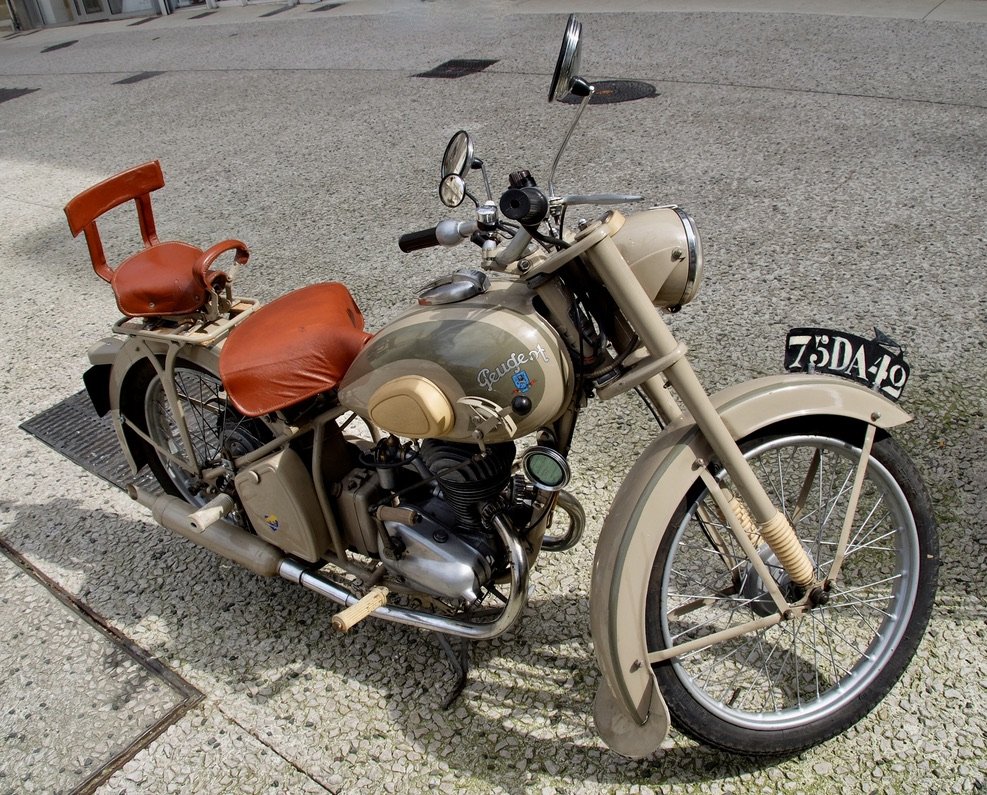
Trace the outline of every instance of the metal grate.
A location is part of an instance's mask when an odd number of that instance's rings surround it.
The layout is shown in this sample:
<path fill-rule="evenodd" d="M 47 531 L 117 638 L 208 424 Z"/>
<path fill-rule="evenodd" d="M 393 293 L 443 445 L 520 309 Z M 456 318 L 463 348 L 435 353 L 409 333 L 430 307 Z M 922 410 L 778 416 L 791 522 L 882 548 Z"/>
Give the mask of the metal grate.
<path fill-rule="evenodd" d="M 57 452 L 90 472 L 122 489 L 135 480 L 121 450 L 109 416 L 101 417 L 97 416 L 85 391 L 83 390 L 21 424 L 20 428 L 34 436 Z M 144 469 L 143 474 L 135 481 L 144 488 L 160 491 L 155 479 Z"/>
<path fill-rule="evenodd" d="M 447 61 L 428 71 L 414 75 L 416 77 L 453 79 L 479 72 L 498 62 L 497 60 L 469 59 Z"/>
<path fill-rule="evenodd" d="M 165 73 L 161 71 L 145 71 L 114 82 L 115 85 L 127 85 L 140 82 Z"/>
<path fill-rule="evenodd" d="M 149 16 L 128 24 L 128 26 L 136 26 L 144 24 L 155 20 L 159 18 L 158 16 Z"/>
<path fill-rule="evenodd" d="M 285 5 L 272 10 L 267 12 L 260 15 L 260 18 L 265 18 L 273 16 L 284 12 L 290 10 L 293 6 L 289 5 Z"/>
<path fill-rule="evenodd" d="M 189 17 L 189 19 L 196 20 L 205 18 L 212 15 L 217 12 L 213 11 L 208 11 L 203 13 L 202 13 Z"/>
<path fill-rule="evenodd" d="M 32 93 L 39 89 L 14 89 L 0 88 L 0 103 Z"/>
<path fill-rule="evenodd" d="M 658 93 L 654 85 L 642 81 L 630 80 L 610 80 L 594 82 L 595 92 L 589 104 L 611 104 L 655 97 Z M 560 101 L 570 104 L 578 104 L 582 101 L 580 97 L 569 95 Z"/>
<path fill-rule="evenodd" d="M 79 41 L 77 40 L 72 40 L 60 43 L 52 45 L 41 50 L 42 53 L 46 53 L 66 48 L 73 45 Z"/>
<path fill-rule="evenodd" d="M 344 3 L 331 3 L 310 9 L 310 13 L 330 10 L 341 6 Z"/>

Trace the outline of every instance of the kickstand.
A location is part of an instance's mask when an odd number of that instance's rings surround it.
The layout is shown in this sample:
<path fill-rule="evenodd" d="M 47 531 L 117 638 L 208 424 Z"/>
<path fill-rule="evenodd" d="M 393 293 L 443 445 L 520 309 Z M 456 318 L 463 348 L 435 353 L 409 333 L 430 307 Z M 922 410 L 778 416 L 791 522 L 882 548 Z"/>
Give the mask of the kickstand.
<path fill-rule="evenodd" d="M 454 673 L 457 677 L 453 688 L 440 705 L 443 710 L 447 710 L 458 698 L 465 687 L 467 681 L 470 661 L 470 640 L 463 638 L 454 638 L 438 632 L 433 633 L 446 656 Z M 458 652 L 453 646 L 453 640 L 458 640 L 459 647 Z"/>

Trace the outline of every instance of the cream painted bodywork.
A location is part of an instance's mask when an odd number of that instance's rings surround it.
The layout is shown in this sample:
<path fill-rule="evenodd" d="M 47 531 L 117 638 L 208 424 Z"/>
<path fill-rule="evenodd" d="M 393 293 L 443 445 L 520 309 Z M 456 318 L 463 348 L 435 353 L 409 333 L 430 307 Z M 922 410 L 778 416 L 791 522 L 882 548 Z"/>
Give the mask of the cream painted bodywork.
<path fill-rule="evenodd" d="M 489 291 L 458 303 L 414 308 L 386 326 L 366 346 L 348 370 L 339 388 L 339 403 L 386 430 L 408 438 L 427 437 L 475 443 L 474 431 L 487 423 L 483 441 L 500 442 L 525 436 L 558 419 L 571 400 L 573 367 L 560 336 L 533 307 L 536 293 L 516 278 L 493 277 Z M 523 393 L 532 400 L 531 413 L 518 414 L 511 411 L 512 398 Z M 522 373 L 531 380 L 528 390 L 516 389 L 512 377 Z"/>
<path fill-rule="evenodd" d="M 690 282 L 690 273 L 687 261 L 690 247 L 682 221 L 672 208 L 664 207 L 634 213 L 624 217 L 619 229 L 612 238 L 631 271 L 656 307 L 674 307 L 687 303 L 697 294 L 701 277 L 701 266 L 694 282 Z M 697 255 L 701 258 L 701 247 Z"/>
<path fill-rule="evenodd" d="M 591 594 L 591 626 L 598 663 L 604 676 L 596 702 L 597 729 L 610 747 L 618 753 L 637 758 L 654 752 L 666 735 L 670 718 L 647 659 L 645 628 L 646 596 L 654 557 L 665 531 L 682 499 L 712 455 L 709 447 L 693 420 L 686 415 L 669 426 L 642 454 L 622 484 L 602 528 L 593 567 Z M 785 375 L 759 379 L 728 388 L 710 398 L 735 441 L 783 420 L 805 417 L 845 417 L 887 429 L 910 421 L 910 416 L 891 402 L 854 383 L 834 377 L 817 375 Z"/>

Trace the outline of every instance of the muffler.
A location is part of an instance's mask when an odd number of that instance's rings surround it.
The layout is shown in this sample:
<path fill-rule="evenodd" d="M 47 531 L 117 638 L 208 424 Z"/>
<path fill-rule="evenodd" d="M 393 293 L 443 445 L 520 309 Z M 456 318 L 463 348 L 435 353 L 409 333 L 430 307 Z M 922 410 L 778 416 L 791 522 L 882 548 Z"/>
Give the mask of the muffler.
<path fill-rule="evenodd" d="M 280 565 L 286 556 L 281 550 L 222 517 L 233 508 L 233 500 L 225 494 L 201 508 L 196 508 L 177 497 L 169 495 L 154 495 L 130 483 L 126 489 L 131 498 L 150 509 L 153 519 L 162 526 L 260 575 L 269 577 L 278 574 Z"/>

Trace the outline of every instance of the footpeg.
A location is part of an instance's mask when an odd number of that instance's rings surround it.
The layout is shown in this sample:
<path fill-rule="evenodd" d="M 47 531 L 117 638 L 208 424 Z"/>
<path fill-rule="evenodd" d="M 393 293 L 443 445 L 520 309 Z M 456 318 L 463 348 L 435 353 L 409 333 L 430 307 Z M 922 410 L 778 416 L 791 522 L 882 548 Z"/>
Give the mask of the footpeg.
<path fill-rule="evenodd" d="M 336 614 L 331 621 L 333 628 L 343 632 L 347 632 L 358 623 L 369 616 L 377 609 L 384 606 L 387 601 L 388 589 L 383 586 L 377 586 L 372 589 L 357 602 Z"/>

